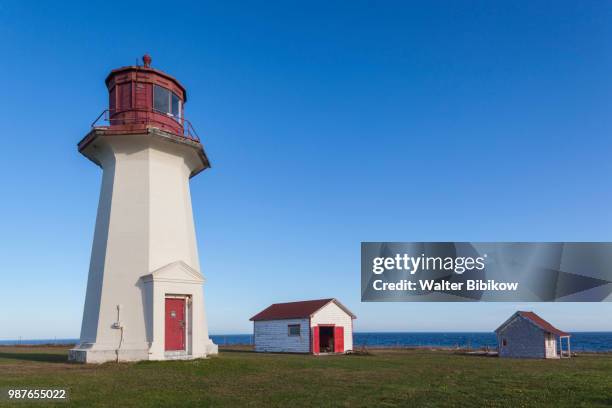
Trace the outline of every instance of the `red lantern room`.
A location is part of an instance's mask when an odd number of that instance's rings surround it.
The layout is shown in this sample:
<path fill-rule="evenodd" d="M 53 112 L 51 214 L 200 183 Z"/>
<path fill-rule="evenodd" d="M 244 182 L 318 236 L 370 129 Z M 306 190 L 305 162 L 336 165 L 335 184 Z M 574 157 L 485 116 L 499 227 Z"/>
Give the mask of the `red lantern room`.
<path fill-rule="evenodd" d="M 194 140 L 199 141 L 192 126 L 184 117 L 184 105 L 187 100 L 186 90 L 175 78 L 159 70 L 151 68 L 151 58 L 148 54 L 143 58 L 143 66 L 127 66 L 112 70 L 105 80 L 109 93 L 109 108 L 100 116 L 96 122 L 104 117 L 109 123 L 109 130 L 116 131 L 137 131 L 152 127 Z"/>
<path fill-rule="evenodd" d="M 112 70 L 105 81 L 109 94 L 109 105 L 92 124 L 92 130 L 78 144 L 79 151 L 95 162 L 99 164 L 94 156 L 84 153 L 87 146 L 100 136 L 138 135 L 143 134 L 169 139 L 195 148 L 201 159 L 201 166 L 193 175 L 211 166 L 199 138 L 190 122 L 184 116 L 184 105 L 187 100 L 186 90 L 180 82 L 170 75 L 166 73 L 151 67 L 151 59 L 150 55 L 143 55 L 143 66 L 135 65 L 122 67 Z"/>

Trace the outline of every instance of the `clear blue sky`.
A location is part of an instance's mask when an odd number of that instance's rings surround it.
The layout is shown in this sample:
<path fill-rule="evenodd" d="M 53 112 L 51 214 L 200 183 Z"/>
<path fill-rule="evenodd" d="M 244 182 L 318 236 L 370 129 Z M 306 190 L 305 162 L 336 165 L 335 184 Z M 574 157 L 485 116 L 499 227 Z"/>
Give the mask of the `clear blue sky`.
<path fill-rule="evenodd" d="M 76 144 L 108 102 L 103 79 L 112 68 L 131 64 L 146 51 L 153 56 L 153 65 L 179 78 L 190 92 L 185 114 L 198 128 L 214 167 L 192 180 L 192 195 L 212 334 L 250 332 L 249 317 L 272 302 L 336 296 L 357 314 L 356 330 L 492 330 L 518 307 L 535 310 L 565 330 L 612 330 L 612 304 L 504 304 L 360 303 L 359 257 L 360 241 L 553 241 L 612 240 L 612 2 L 599 1 L 287 2 L 82 2 L 0 2 L 0 73 L 2 80 L 0 155 L 0 338 L 78 337 L 102 171 L 77 153 Z"/>

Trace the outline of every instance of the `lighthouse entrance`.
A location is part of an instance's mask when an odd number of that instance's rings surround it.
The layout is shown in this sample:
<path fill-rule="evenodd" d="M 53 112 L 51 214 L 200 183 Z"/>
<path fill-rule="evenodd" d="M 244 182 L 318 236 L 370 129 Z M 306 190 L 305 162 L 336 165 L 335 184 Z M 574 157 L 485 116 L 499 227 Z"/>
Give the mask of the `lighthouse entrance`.
<path fill-rule="evenodd" d="M 186 314 L 185 306 L 186 306 L 185 298 L 165 298 L 165 351 L 180 351 L 185 350 Z"/>

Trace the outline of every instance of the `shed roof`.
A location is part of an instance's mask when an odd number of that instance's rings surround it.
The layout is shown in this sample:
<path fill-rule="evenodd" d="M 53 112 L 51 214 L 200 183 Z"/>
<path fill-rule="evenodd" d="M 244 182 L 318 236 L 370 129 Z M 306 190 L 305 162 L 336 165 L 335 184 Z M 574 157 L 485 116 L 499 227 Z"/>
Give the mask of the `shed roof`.
<path fill-rule="evenodd" d="M 541 329 L 547 332 L 552 333 L 559 336 L 570 336 L 570 334 L 559 329 L 558 329 L 535 313 L 530 311 L 518 311 L 513 315 L 496 330 L 496 332 L 500 331 L 516 317 L 519 316 L 528 320 L 537 326 Z"/>
<path fill-rule="evenodd" d="M 282 303 L 277 303 L 273 304 L 249 319 L 252 321 L 271 320 L 277 320 L 297 318 L 306 318 L 311 316 L 319 310 L 331 302 L 336 304 L 354 319 L 357 317 L 337 300 L 333 298 L 323 299 Z"/>

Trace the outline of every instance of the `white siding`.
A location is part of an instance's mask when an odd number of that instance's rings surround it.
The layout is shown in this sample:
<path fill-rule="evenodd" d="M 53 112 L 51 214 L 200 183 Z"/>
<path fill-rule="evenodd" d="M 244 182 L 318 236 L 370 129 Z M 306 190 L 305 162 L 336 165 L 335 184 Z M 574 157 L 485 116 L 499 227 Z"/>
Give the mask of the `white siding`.
<path fill-rule="evenodd" d="M 322 324 L 326 324 L 338 326 L 342 326 L 344 329 L 344 350 L 348 351 L 353 349 L 352 317 L 348 314 L 334 302 L 330 302 L 312 316 L 311 323 L 312 327 Z"/>
<path fill-rule="evenodd" d="M 546 333 L 545 347 L 546 357 L 547 358 L 554 358 L 558 357 L 557 350 L 557 342 L 556 337 L 554 334 L 550 333 Z"/>
<path fill-rule="evenodd" d="M 499 357 L 527 358 L 546 358 L 545 347 L 545 332 L 524 318 L 517 316 L 498 333 Z M 506 340 L 506 346 L 503 345 L 504 339 Z"/>
<path fill-rule="evenodd" d="M 285 352 L 306 353 L 310 353 L 310 337 L 309 318 L 304 319 L 288 319 L 280 320 L 254 321 L 254 339 L 255 351 L 260 352 Z M 300 336 L 288 336 L 288 325 L 292 324 L 300 324 Z"/>

